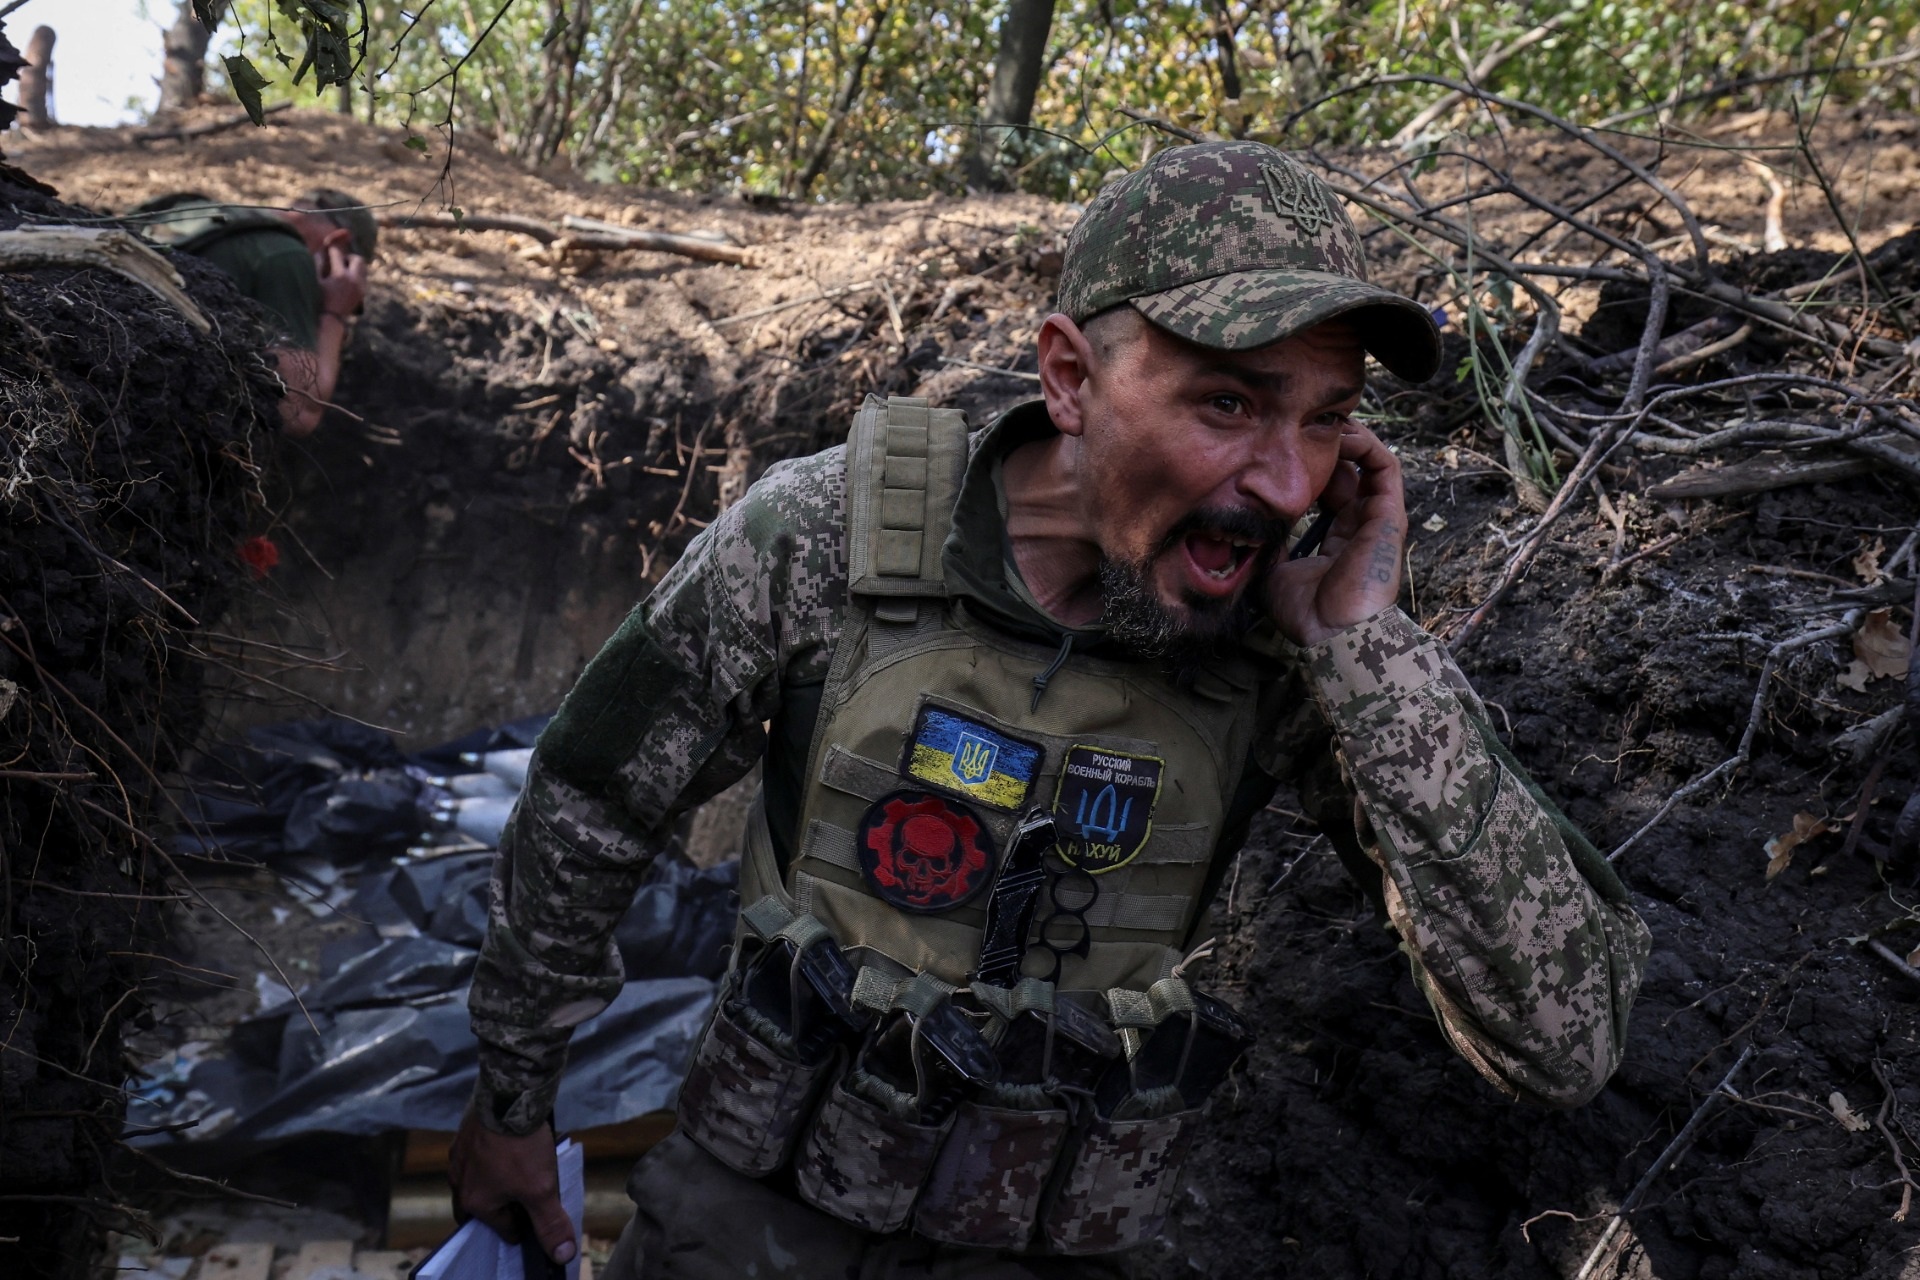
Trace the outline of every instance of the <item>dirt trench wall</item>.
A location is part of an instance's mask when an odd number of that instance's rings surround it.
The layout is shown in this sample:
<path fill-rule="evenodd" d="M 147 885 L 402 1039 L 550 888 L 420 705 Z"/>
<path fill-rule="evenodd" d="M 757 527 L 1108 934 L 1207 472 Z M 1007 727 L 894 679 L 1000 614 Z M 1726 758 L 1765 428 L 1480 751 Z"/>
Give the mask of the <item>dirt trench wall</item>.
<path fill-rule="evenodd" d="M 86 1275 L 107 1229 L 137 1230 L 140 1214 L 120 1200 L 110 1166 L 125 1118 L 126 1029 L 152 1023 L 149 1000 L 162 967 L 167 905 L 179 891 L 175 870 L 147 835 L 166 821 L 162 781 L 194 739 L 205 708 L 203 670 L 240 571 L 234 550 L 262 515 L 252 445 L 264 432 L 274 396 L 253 311 L 217 270 L 185 262 L 185 288 L 212 323 L 204 333 L 179 310 L 121 276 L 83 264 L 8 270 L 0 286 L 0 796 L 0 1275 L 65 1278 Z M 88 219 L 26 176 L 0 164 L 0 227 Z"/>
<path fill-rule="evenodd" d="M 251 640 L 285 647 L 290 667 L 271 676 L 278 689 L 255 684 L 223 712 L 219 732 L 323 708 L 390 728 L 417 746 L 555 706 L 599 645 L 650 587 L 649 525 L 669 518 L 681 488 L 618 458 L 675 458 L 672 422 L 709 422 L 716 406 L 698 355 L 667 351 L 645 364 L 616 358 L 570 334 L 554 344 L 540 326 L 516 313 L 414 306 L 376 295 L 344 363 L 338 410 L 309 441 L 279 441 L 268 473 L 278 512 L 273 538 L 279 559 L 241 610 L 239 625 Z M 590 441 L 615 463 L 598 483 L 570 456 Z M 696 497 L 711 501 L 711 482 Z"/>
<path fill-rule="evenodd" d="M 378 287 L 346 353 L 335 410 L 311 439 L 276 441 L 265 467 L 276 561 L 239 605 L 235 626 L 251 646 L 243 678 L 228 679 L 215 735 L 324 709 L 389 728 L 415 747 L 554 707 L 601 644 L 704 525 L 773 461 L 837 443 L 866 392 L 926 395 L 967 410 L 978 424 L 1029 394 L 1027 382 L 938 364 L 938 348 L 884 348 L 888 362 L 839 363 L 823 341 L 813 369 L 794 377 L 783 362 L 753 356 L 717 370 L 707 351 L 666 334 L 619 341 L 598 337 L 564 305 L 490 304 L 447 291 L 426 299 Z M 866 308 L 833 334 L 844 341 L 872 330 Z M 959 311 L 951 325 L 996 327 L 995 318 Z"/>

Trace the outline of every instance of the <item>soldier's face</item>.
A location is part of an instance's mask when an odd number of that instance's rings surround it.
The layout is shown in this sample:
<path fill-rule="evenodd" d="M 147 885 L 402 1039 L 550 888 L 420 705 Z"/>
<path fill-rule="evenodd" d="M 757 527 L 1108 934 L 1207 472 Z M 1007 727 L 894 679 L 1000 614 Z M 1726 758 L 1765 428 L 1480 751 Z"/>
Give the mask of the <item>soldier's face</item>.
<path fill-rule="evenodd" d="M 1352 326 L 1333 321 L 1259 349 L 1227 353 L 1193 345 L 1134 317 L 1113 341 L 1097 333 L 1078 400 L 1084 510 L 1102 555 L 1102 587 L 1110 627 L 1143 649 L 1167 651 L 1237 636 L 1255 617 L 1264 568 L 1285 551 L 1285 534 L 1326 486 L 1338 462 L 1341 435 L 1359 402 L 1364 382 L 1364 350 Z"/>

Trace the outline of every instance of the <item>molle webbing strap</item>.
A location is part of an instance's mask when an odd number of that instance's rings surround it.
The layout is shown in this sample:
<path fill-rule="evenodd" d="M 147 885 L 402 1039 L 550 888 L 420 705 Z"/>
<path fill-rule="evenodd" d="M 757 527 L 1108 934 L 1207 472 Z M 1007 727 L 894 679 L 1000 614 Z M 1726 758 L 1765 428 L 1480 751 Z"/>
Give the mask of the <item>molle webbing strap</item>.
<path fill-rule="evenodd" d="M 1031 1011 L 1050 1017 L 1055 1010 L 1055 984 L 1030 976 L 1023 976 L 1015 986 L 1008 988 L 986 983 L 976 982 L 971 985 L 971 991 L 976 1000 L 1005 1022 L 1012 1022 L 1023 1013 Z"/>
<path fill-rule="evenodd" d="M 861 967 L 856 979 L 852 1002 L 855 1006 L 883 1013 L 898 1009 L 905 1010 L 917 1019 L 926 1017 L 943 1001 L 949 998 L 956 988 L 923 971 L 905 979 L 898 979 L 872 966 Z"/>
<path fill-rule="evenodd" d="M 908 598 L 944 597 L 942 555 L 967 458 L 967 423 L 962 411 L 931 408 L 924 398 L 869 396 L 857 415 L 848 440 L 849 591 L 876 598 L 876 614 L 892 622 L 912 619 Z"/>
<path fill-rule="evenodd" d="M 1145 992 L 1119 988 L 1111 989 L 1106 993 L 1112 1023 L 1119 1032 L 1128 1059 L 1136 1055 L 1146 1034 L 1172 1014 L 1178 1012 L 1192 1014 L 1196 1007 L 1191 988 L 1183 979 L 1168 977 L 1157 981 Z"/>
<path fill-rule="evenodd" d="M 742 910 L 742 919 L 753 932 L 763 940 L 769 940 L 778 935 L 799 917 L 792 909 L 773 895 L 766 895 Z"/>

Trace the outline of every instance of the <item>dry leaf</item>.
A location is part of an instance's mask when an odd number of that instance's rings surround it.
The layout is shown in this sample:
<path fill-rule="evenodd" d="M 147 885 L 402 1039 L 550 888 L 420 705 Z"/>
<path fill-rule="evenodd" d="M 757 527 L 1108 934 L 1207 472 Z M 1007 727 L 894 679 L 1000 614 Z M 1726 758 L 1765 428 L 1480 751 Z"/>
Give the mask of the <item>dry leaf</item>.
<path fill-rule="evenodd" d="M 1880 558 L 1885 550 L 1884 539 L 1877 537 L 1868 546 L 1863 538 L 1861 549 L 1851 561 L 1853 570 L 1867 585 L 1872 586 L 1886 580 L 1887 576 L 1880 564 Z"/>
<path fill-rule="evenodd" d="M 1920 967 L 1920 946 L 1916 946 L 1913 951 L 1909 953 L 1906 959 L 1907 964 L 1911 967 Z"/>
<path fill-rule="evenodd" d="M 1836 1120 L 1849 1132 L 1863 1132 L 1870 1128 L 1870 1123 L 1854 1113 L 1843 1093 L 1836 1091 L 1830 1094 L 1828 1105 Z"/>
<path fill-rule="evenodd" d="M 1817 836 L 1836 829 L 1828 819 L 1805 812 L 1795 814 L 1792 829 L 1766 842 L 1765 851 L 1769 856 L 1764 878 L 1771 880 L 1789 865 L 1796 848 Z"/>
<path fill-rule="evenodd" d="M 1856 659 L 1849 662 L 1848 666 L 1836 676 L 1836 683 L 1839 687 L 1857 692 L 1865 692 L 1871 673 L 1866 664 Z"/>
<path fill-rule="evenodd" d="M 1438 532 L 1444 530 L 1447 526 L 1447 520 L 1437 512 L 1428 517 L 1421 527 L 1427 532 Z"/>
<path fill-rule="evenodd" d="M 1892 622 L 1891 609 L 1884 608 L 1871 611 L 1853 637 L 1853 647 L 1856 658 L 1865 665 L 1873 678 L 1904 678 L 1908 673 L 1909 657 L 1906 635 Z"/>

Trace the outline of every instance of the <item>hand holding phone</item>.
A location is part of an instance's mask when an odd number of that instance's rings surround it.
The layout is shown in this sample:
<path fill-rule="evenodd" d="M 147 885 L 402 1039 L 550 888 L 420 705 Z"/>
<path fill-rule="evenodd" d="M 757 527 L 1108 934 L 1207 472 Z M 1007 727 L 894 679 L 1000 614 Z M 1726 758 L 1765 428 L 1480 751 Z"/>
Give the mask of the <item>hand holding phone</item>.
<path fill-rule="evenodd" d="M 1268 572 L 1267 595 L 1273 620 L 1282 635 L 1308 647 L 1395 605 L 1400 590 L 1406 531 L 1404 488 L 1399 461 L 1370 429 L 1355 423 L 1342 434 L 1339 463 L 1318 500 L 1322 515 L 1298 543 L 1301 553 L 1276 562 Z M 1316 548 L 1308 541 L 1318 529 L 1322 539 Z"/>

